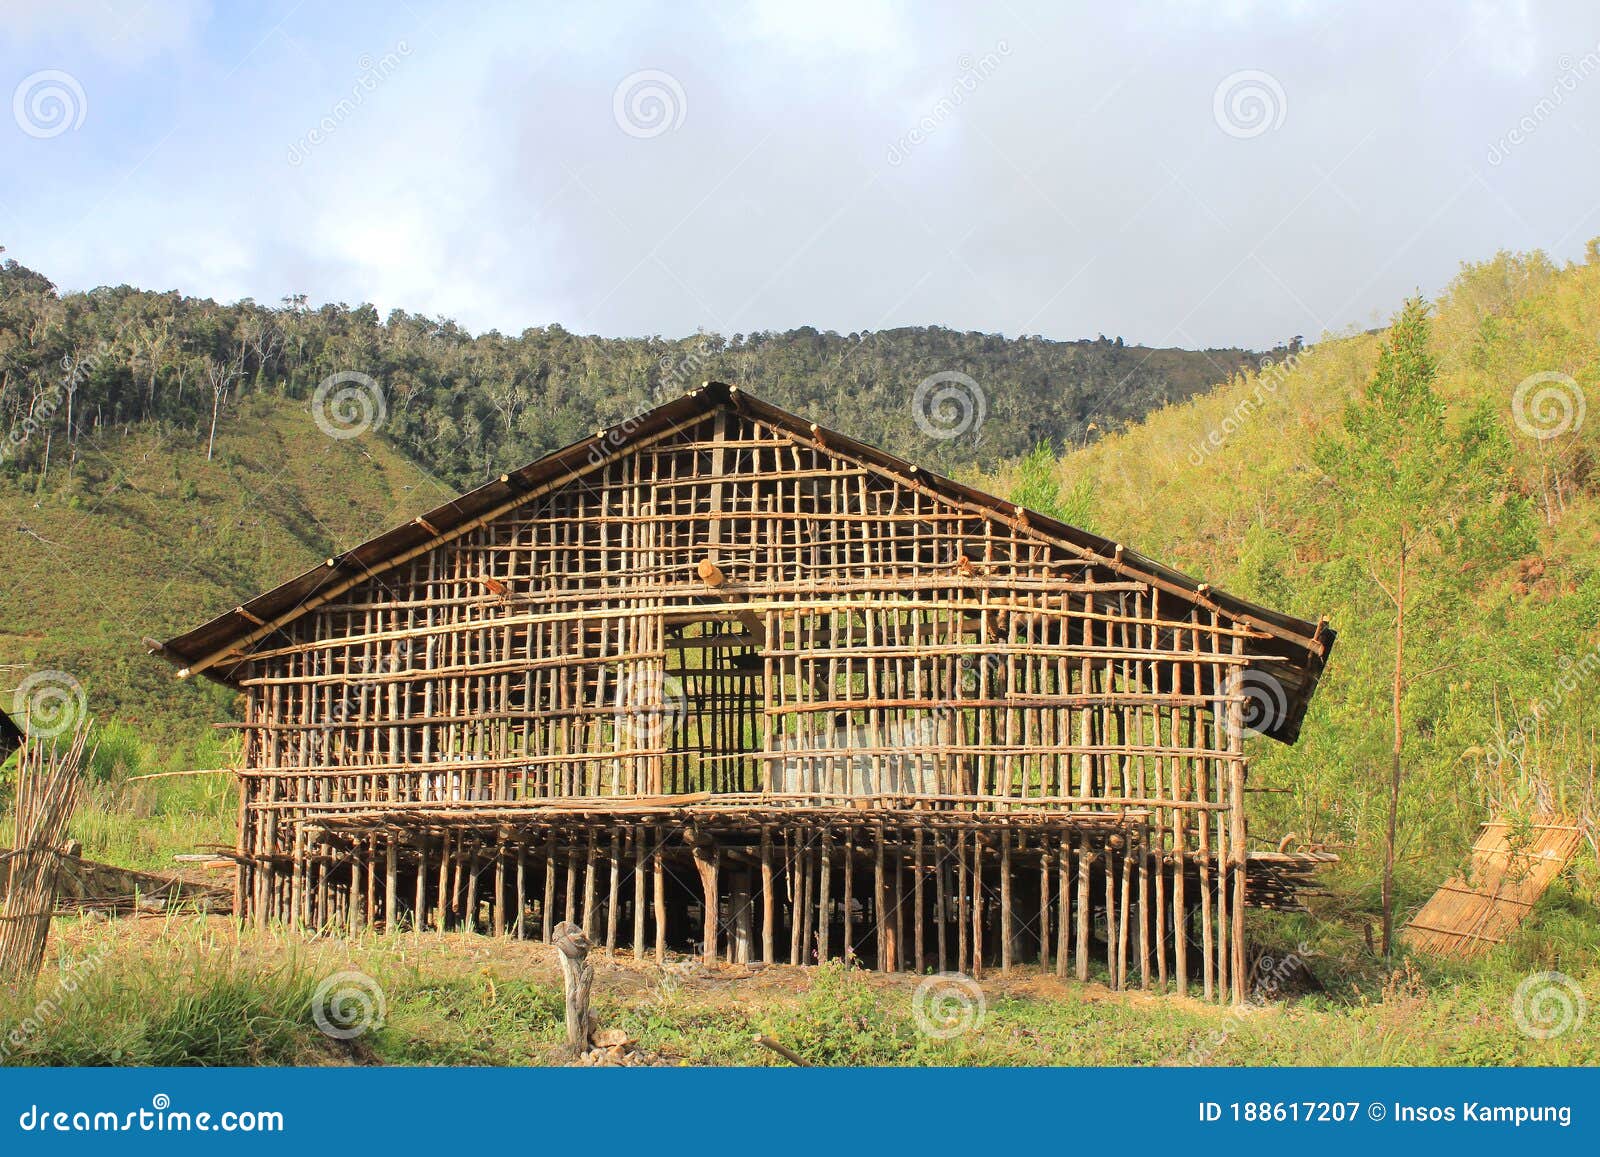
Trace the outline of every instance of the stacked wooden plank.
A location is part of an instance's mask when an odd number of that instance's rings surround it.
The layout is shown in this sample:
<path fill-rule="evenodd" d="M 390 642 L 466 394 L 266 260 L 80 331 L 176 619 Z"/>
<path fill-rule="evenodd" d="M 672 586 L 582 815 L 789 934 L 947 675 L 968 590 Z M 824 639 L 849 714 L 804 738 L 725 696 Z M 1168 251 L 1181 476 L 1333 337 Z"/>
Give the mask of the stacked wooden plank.
<path fill-rule="evenodd" d="M 1537 817 L 1530 823 L 1514 823 L 1502 817 L 1485 823 L 1473 848 L 1466 872 L 1448 879 L 1406 927 L 1405 941 L 1416 951 L 1466 959 L 1483 954 L 1513 932 L 1576 852 L 1582 835 L 1578 824 L 1570 818 L 1547 815 Z"/>

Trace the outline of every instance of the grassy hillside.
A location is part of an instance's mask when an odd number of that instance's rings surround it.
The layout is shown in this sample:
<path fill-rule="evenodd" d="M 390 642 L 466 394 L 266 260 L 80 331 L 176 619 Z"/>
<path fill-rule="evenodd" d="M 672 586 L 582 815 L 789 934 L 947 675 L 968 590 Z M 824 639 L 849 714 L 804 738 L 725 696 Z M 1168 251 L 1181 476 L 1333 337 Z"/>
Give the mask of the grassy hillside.
<path fill-rule="evenodd" d="M 1402 767 L 1397 882 L 1401 910 L 1420 902 L 1459 860 L 1476 825 L 1492 811 L 1556 807 L 1586 820 L 1588 844 L 1569 897 L 1577 923 L 1594 924 L 1596 785 L 1594 737 L 1600 722 L 1600 480 L 1592 467 L 1600 450 L 1600 415 L 1580 411 L 1600 402 L 1600 263 L 1559 269 L 1538 254 L 1501 256 L 1464 270 L 1432 311 L 1432 351 L 1443 413 L 1431 447 L 1440 484 L 1481 482 L 1481 498 L 1465 509 L 1441 505 L 1409 569 L 1414 596 L 1405 643 Z M 1391 752 L 1394 556 L 1381 532 L 1400 496 L 1352 493 L 1329 470 L 1357 435 L 1385 334 L 1327 337 L 1288 362 L 1248 374 L 1205 396 L 1159 410 L 1134 427 L 1061 459 L 1038 455 L 986 483 L 1058 508 L 1093 529 L 1246 597 L 1309 617 L 1326 614 L 1340 631 L 1339 645 L 1295 748 L 1255 738 L 1255 827 L 1327 843 L 1345 857 L 1323 912 L 1375 919 Z M 1464 436 L 1489 456 L 1467 465 L 1452 456 Z"/>
<path fill-rule="evenodd" d="M 142 638 L 167 638 L 297 573 L 333 552 L 437 504 L 451 494 L 379 439 L 335 440 L 321 435 L 303 405 L 261 398 L 222 430 L 212 462 L 192 436 L 140 430 L 83 443 L 74 469 L 40 494 L 0 475 L 0 516 L 7 531 L 5 581 L 0 583 L 0 658 L 26 672 L 47 668 L 66 672 L 83 683 L 93 714 L 135 726 L 154 740 L 182 738 L 182 730 L 215 720 L 229 696 L 205 681 L 176 684 L 170 666 L 146 654 Z"/>

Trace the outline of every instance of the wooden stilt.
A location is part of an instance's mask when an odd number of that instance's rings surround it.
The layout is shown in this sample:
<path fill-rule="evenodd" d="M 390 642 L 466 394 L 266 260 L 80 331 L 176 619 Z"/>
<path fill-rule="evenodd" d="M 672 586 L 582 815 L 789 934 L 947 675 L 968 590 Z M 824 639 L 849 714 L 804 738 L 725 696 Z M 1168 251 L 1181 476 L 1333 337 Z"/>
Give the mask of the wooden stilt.
<path fill-rule="evenodd" d="M 645 954 L 646 918 L 648 908 L 646 886 L 647 882 L 645 848 L 645 830 L 642 825 L 634 824 L 627 831 L 626 839 L 632 855 L 632 861 L 629 877 L 629 901 L 631 905 L 632 927 L 629 946 L 635 960 L 642 960 Z"/>
<path fill-rule="evenodd" d="M 606 952 L 608 959 L 614 959 L 617 942 L 620 907 L 621 847 L 622 831 L 615 827 L 611 834 L 608 868 L 608 889 L 606 909 Z"/>
<path fill-rule="evenodd" d="M 555 905 L 556 887 L 554 837 L 553 833 L 546 837 L 544 860 L 541 941 L 549 945 L 553 934 L 553 920 Z"/>
<path fill-rule="evenodd" d="M 982 979 L 984 964 L 984 949 L 983 918 L 984 912 L 982 870 L 982 837 L 974 830 L 971 843 L 972 855 L 971 881 L 972 885 L 972 962 L 971 975 L 976 979 Z"/>
<path fill-rule="evenodd" d="M 398 878 L 398 837 L 392 833 L 384 838 L 385 852 L 385 883 L 383 917 L 386 934 L 399 932 Z"/>
<path fill-rule="evenodd" d="M 1055 969 L 1057 976 L 1063 979 L 1067 978 L 1070 958 L 1070 897 L 1071 863 L 1070 834 L 1062 833 L 1055 849 L 1058 860 L 1057 867 L 1058 909 Z"/>
<path fill-rule="evenodd" d="M 945 835 L 940 831 L 934 834 L 935 928 L 938 959 L 938 970 L 942 973 L 950 971 L 948 943 L 949 907 L 948 901 L 949 856 Z"/>
<path fill-rule="evenodd" d="M 913 946 L 914 970 L 919 974 L 926 973 L 925 928 L 926 921 L 924 896 L 925 874 L 925 832 L 918 826 L 914 836 L 914 853 L 912 885 L 913 893 Z"/>
<path fill-rule="evenodd" d="M 1087 835 L 1080 832 L 1078 837 L 1077 864 L 1076 939 L 1074 958 L 1076 977 L 1081 983 L 1089 979 L 1089 949 L 1091 910 L 1091 877 L 1093 861 Z"/>
<path fill-rule="evenodd" d="M 1010 975 L 1013 963 L 1015 928 L 1012 901 L 1012 848 L 1013 838 L 1011 830 L 1007 828 L 1001 834 L 1000 878 L 1001 940 L 1001 975 Z"/>
<path fill-rule="evenodd" d="M 514 934 L 517 940 L 526 939 L 526 915 L 528 903 L 527 882 L 527 848 L 519 843 L 517 851 L 516 896 Z"/>
<path fill-rule="evenodd" d="M 762 945 L 762 961 L 770 965 L 776 963 L 775 956 L 776 901 L 774 876 L 772 831 L 770 826 L 764 824 L 761 830 Z"/>
<path fill-rule="evenodd" d="M 821 865 L 818 883 L 817 926 L 816 936 L 817 944 L 816 956 L 818 964 L 830 958 L 830 896 L 832 868 L 832 834 L 825 826 L 821 833 Z"/>
<path fill-rule="evenodd" d="M 665 850 L 667 838 L 665 827 L 658 825 L 655 830 L 655 845 L 653 869 L 655 937 L 654 949 L 657 964 L 664 964 L 666 955 L 667 917 L 665 874 Z"/>

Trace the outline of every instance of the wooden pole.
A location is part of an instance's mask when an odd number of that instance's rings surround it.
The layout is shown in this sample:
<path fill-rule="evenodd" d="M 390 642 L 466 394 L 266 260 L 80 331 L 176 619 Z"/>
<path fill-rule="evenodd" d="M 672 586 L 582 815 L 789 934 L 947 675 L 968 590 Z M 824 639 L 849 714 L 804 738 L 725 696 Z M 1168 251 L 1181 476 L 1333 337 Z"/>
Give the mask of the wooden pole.
<path fill-rule="evenodd" d="M 828 828 L 824 827 L 821 834 L 821 865 L 818 882 L 817 925 L 817 960 L 819 964 L 830 957 L 830 894 L 832 867 L 832 837 Z"/>
<path fill-rule="evenodd" d="M 920 825 L 915 832 L 914 841 L 913 886 L 913 938 L 914 970 L 919 974 L 926 973 L 924 888 L 925 862 L 925 834 Z"/>
<path fill-rule="evenodd" d="M 634 825 L 631 830 L 634 857 L 633 874 L 633 933 L 631 943 L 633 955 L 636 961 L 645 958 L 645 923 L 647 906 L 645 854 L 645 828 L 641 825 Z"/>
<path fill-rule="evenodd" d="M 608 959 L 614 959 L 617 940 L 620 909 L 621 843 L 622 833 L 621 828 L 612 828 L 608 867 L 608 884 L 606 932 L 606 954 Z"/>
<path fill-rule="evenodd" d="M 1009 975 L 1013 965 L 1013 943 L 1015 933 L 1012 904 L 1012 848 L 1013 836 L 1009 827 L 1002 832 L 1000 873 L 1001 872 L 1001 971 L 1002 975 Z"/>
<path fill-rule="evenodd" d="M 656 830 L 656 843 L 654 855 L 654 873 L 655 957 L 657 965 L 664 964 L 666 953 L 667 917 L 665 875 L 665 847 L 667 838 L 665 826 L 657 825 Z"/>

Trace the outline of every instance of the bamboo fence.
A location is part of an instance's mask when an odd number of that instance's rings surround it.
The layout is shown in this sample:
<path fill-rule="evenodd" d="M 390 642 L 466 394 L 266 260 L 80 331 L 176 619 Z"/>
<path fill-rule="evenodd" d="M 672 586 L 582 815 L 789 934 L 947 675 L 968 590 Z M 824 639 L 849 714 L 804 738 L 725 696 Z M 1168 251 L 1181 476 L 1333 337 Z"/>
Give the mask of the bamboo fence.
<path fill-rule="evenodd" d="M 43 963 L 50 924 L 56 906 L 58 875 L 63 857 L 62 846 L 68 822 L 79 797 L 89 727 L 87 721 L 80 723 L 63 748 L 58 741 L 25 737 L 19 749 L 15 790 L 13 847 L 4 857 L 5 892 L 0 904 L 0 978 L 15 983 L 32 981 Z"/>

